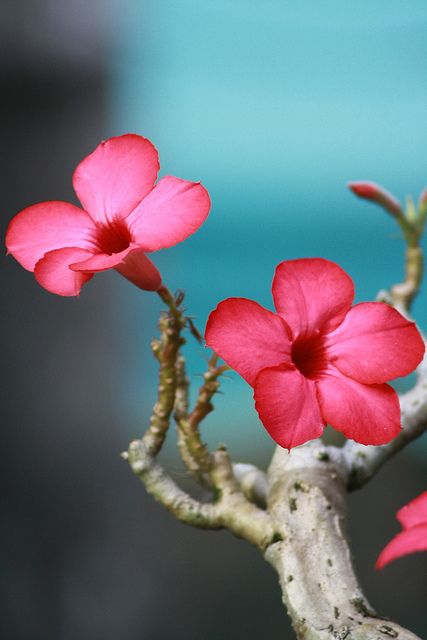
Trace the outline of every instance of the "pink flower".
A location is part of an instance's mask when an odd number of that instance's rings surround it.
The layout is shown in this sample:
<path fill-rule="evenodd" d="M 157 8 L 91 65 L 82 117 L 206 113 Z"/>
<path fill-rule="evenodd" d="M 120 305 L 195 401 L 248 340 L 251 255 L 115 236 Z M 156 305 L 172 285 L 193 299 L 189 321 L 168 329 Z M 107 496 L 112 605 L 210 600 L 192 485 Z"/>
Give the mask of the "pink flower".
<path fill-rule="evenodd" d="M 157 290 L 162 283 L 159 271 L 145 254 L 171 246 L 183 240 L 198 229 L 207 217 L 210 207 L 209 194 L 202 185 L 170 176 L 164 177 L 155 185 L 159 169 L 158 152 L 149 140 L 135 134 L 127 134 L 104 141 L 76 167 L 73 177 L 73 186 L 83 208 L 59 201 L 45 202 L 28 207 L 16 215 L 9 225 L 6 237 L 6 248 L 26 270 L 33 271 L 37 281 L 50 292 L 65 296 L 77 296 L 83 285 L 91 279 L 96 272 L 113 268 L 142 289 Z"/>
<path fill-rule="evenodd" d="M 288 449 L 320 436 L 326 423 L 362 444 L 386 444 L 401 430 L 398 397 L 393 389 L 384 383 L 391 379 L 409 374 L 420 362 L 424 353 L 423 341 L 414 323 L 408 321 L 387 304 L 377 302 L 361 303 L 351 308 L 354 295 L 352 279 L 335 263 L 320 258 L 285 261 L 278 265 L 273 281 L 272 291 L 277 313 L 273 313 L 250 299 L 232 298 L 222 301 L 209 317 L 206 329 L 206 342 L 254 388 L 255 407 L 264 426 L 278 444 Z"/>
<path fill-rule="evenodd" d="M 381 570 L 384 566 L 397 558 L 419 551 L 427 551 L 427 490 L 398 511 L 396 517 L 402 526 L 402 531 L 395 536 L 383 550 L 378 558 L 375 567 Z"/>

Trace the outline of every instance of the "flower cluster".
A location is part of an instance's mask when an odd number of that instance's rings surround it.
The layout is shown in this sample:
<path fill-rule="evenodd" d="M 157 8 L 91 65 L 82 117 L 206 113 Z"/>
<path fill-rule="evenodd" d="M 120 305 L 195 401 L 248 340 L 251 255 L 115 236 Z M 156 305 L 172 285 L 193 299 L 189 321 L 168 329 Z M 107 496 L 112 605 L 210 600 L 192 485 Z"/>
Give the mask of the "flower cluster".
<path fill-rule="evenodd" d="M 273 297 L 278 313 L 273 313 L 250 300 L 234 298 L 223 301 L 211 315 L 206 328 L 206 342 L 254 388 L 255 405 L 263 424 L 276 442 L 289 449 L 321 435 L 325 425 L 329 423 L 348 437 L 364 444 L 386 444 L 401 430 L 398 397 L 386 381 L 409 373 L 419 364 L 424 352 L 424 344 L 414 324 L 384 303 L 363 303 L 352 308 L 354 289 L 351 278 L 336 264 L 319 258 L 282 262 L 277 268 L 273 282 Z M 77 295 L 96 272 L 113 268 L 142 289 L 157 290 L 161 285 L 161 275 L 146 254 L 178 243 L 197 230 L 207 217 L 210 207 L 209 195 L 203 185 L 168 176 L 156 183 L 159 166 L 157 151 L 150 141 L 138 135 L 128 134 L 104 141 L 77 166 L 72 182 L 83 208 L 64 202 L 45 202 L 31 206 L 17 214 L 8 227 L 6 241 L 7 249 L 48 291 L 66 296 Z M 369 197 L 379 191 L 370 185 Z"/>
<path fill-rule="evenodd" d="M 206 342 L 213 349 L 254 388 L 255 407 L 263 424 L 273 439 L 281 446 L 290 449 L 320 436 L 327 423 L 357 442 L 373 445 L 385 444 L 395 437 L 401 429 L 399 401 L 396 392 L 385 382 L 411 373 L 423 358 L 424 343 L 415 325 L 387 304 L 378 302 L 361 303 L 353 307 L 354 287 L 351 278 L 335 263 L 320 258 L 285 261 L 278 265 L 273 281 L 272 292 L 277 313 L 273 313 L 250 299 L 232 298 L 222 301 L 209 317 L 206 329 Z"/>
<path fill-rule="evenodd" d="M 349 438 L 366 445 L 383 445 L 393 439 L 401 429 L 399 399 L 388 381 L 412 373 L 424 356 L 424 343 L 415 325 L 390 306 L 379 302 L 363 303 L 353 306 L 354 288 L 352 280 L 337 264 L 320 258 L 283 261 L 276 267 L 272 288 L 276 314 L 243 297 L 222 301 L 209 317 L 205 335 L 207 344 L 253 387 L 256 409 L 263 424 L 275 442 L 288 450 L 320 436 L 328 423 Z M 6 236 L 7 249 L 25 269 L 32 271 L 39 284 L 49 291 L 64 296 L 75 296 L 96 272 L 114 269 L 142 289 L 165 292 L 160 273 L 146 254 L 174 245 L 195 232 L 207 218 L 210 208 L 209 194 L 201 184 L 166 175 L 156 183 L 159 167 L 158 152 L 149 140 L 133 133 L 104 141 L 76 167 L 73 177 L 73 185 L 82 207 L 65 202 L 51 201 L 30 206 L 16 215 L 9 225 Z M 379 556 L 375 567 L 381 568 L 398 557 L 417 551 L 427 550 L 427 491 L 396 513 L 403 530 L 392 539 Z M 399 202 L 379 185 L 365 182 L 348 184 L 356 195 L 379 205 L 397 219 L 405 233 L 418 240 L 427 215 L 427 190 L 421 195 L 417 225 L 412 227 Z"/>

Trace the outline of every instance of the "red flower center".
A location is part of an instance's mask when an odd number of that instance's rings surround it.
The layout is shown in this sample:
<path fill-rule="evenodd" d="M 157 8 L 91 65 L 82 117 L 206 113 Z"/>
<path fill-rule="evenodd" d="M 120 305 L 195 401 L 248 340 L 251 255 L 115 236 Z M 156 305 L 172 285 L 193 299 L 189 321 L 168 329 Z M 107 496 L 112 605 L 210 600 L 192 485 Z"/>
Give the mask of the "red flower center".
<path fill-rule="evenodd" d="M 122 251 L 128 248 L 132 238 L 125 221 L 118 219 L 111 221 L 104 225 L 98 227 L 96 240 L 98 245 L 102 253 L 111 255 Z"/>
<path fill-rule="evenodd" d="M 291 357 L 294 364 L 297 368 L 306 378 L 313 379 L 318 379 L 321 375 L 326 370 L 328 362 L 324 343 L 325 341 L 323 336 L 318 334 L 307 338 L 298 339 L 293 343 L 292 348 Z"/>

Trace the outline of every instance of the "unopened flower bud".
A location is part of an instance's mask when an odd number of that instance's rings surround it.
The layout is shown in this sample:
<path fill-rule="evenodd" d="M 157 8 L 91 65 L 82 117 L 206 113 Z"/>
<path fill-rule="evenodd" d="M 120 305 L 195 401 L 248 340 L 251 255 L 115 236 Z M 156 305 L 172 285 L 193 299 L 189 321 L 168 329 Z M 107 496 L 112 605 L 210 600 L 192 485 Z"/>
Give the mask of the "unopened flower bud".
<path fill-rule="evenodd" d="M 427 216 L 427 188 L 425 188 L 422 192 L 419 199 L 419 209 L 420 215 L 424 217 Z"/>
<path fill-rule="evenodd" d="M 353 192 L 357 196 L 371 201 L 381 206 L 395 217 L 401 217 L 403 213 L 401 205 L 395 197 L 380 186 L 375 183 L 369 182 L 352 182 L 347 185 Z"/>
<path fill-rule="evenodd" d="M 409 222 L 414 223 L 416 222 L 418 214 L 412 197 L 411 196 L 407 196 L 406 203 L 406 216 L 409 221 Z"/>

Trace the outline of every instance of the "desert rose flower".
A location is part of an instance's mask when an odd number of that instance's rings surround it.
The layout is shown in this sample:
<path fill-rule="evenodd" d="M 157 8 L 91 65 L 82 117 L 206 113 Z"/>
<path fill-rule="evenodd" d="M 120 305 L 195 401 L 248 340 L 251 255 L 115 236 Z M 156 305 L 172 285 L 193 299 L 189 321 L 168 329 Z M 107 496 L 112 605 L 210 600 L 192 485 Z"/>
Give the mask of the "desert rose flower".
<path fill-rule="evenodd" d="M 376 568 L 381 569 L 386 565 L 397 558 L 419 551 L 427 551 L 427 490 L 398 511 L 396 517 L 401 525 L 403 530 L 394 537 L 381 553 L 376 562 Z"/>
<path fill-rule="evenodd" d="M 320 436 L 327 422 L 356 442 L 373 445 L 385 444 L 395 437 L 401 429 L 398 396 L 386 381 L 409 374 L 420 362 L 424 353 L 424 343 L 415 325 L 385 303 L 375 302 L 362 303 L 352 307 L 354 288 L 352 280 L 337 264 L 321 258 L 284 261 L 277 266 L 271 289 L 277 313 L 271 312 L 253 301 L 242 298 L 231 298 L 224 301 L 210 314 L 205 335 L 207 344 L 213 349 L 254 388 L 255 407 L 264 426 L 278 444 L 288 449 Z"/>
<path fill-rule="evenodd" d="M 51 201 L 30 206 L 16 215 L 9 225 L 6 236 L 6 248 L 26 270 L 33 271 L 38 283 L 50 292 L 65 296 L 77 296 L 83 285 L 91 279 L 96 272 L 113 268 L 142 289 L 157 290 L 162 283 L 159 271 L 145 254 L 172 246 L 185 239 L 199 228 L 209 214 L 210 202 L 208 193 L 202 185 L 170 176 L 163 177 L 155 184 L 159 168 L 158 152 L 148 139 L 134 134 L 127 134 L 104 141 L 76 167 L 73 177 L 73 186 L 83 208 L 65 202 Z"/>

